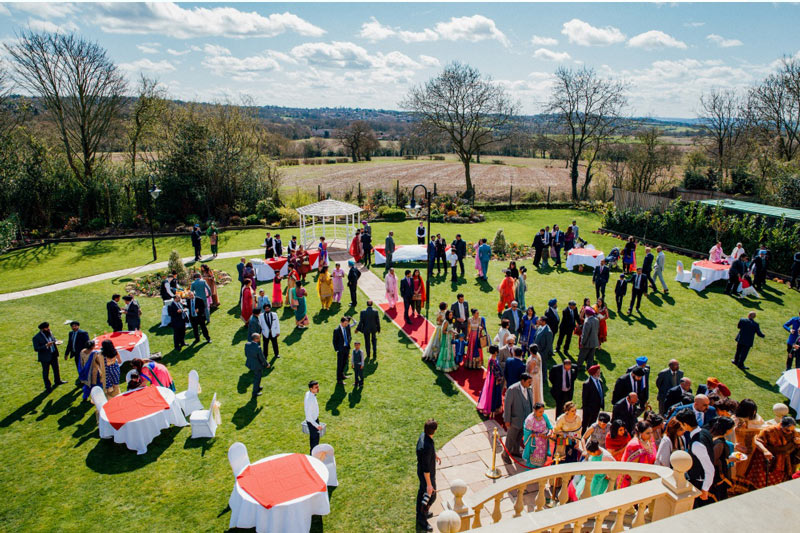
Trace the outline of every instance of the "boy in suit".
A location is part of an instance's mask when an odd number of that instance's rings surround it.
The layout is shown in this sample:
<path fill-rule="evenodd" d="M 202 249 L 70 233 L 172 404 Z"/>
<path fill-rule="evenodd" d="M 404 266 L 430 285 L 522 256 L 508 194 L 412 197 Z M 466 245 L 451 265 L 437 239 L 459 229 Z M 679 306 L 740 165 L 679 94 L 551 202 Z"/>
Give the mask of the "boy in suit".
<path fill-rule="evenodd" d="M 352 362 L 355 378 L 354 387 L 363 387 L 363 372 L 365 361 L 364 353 L 361 349 L 361 343 L 357 341 L 353 343 L 354 347 L 352 354 Z"/>
<path fill-rule="evenodd" d="M 459 332 L 453 340 L 451 341 L 454 347 L 455 359 L 456 365 L 460 365 L 464 358 L 467 344 L 464 333 Z"/>
<path fill-rule="evenodd" d="M 628 282 L 626 278 L 624 273 L 621 273 L 615 287 L 615 297 L 617 309 L 617 313 L 621 315 L 621 309 L 624 302 L 624 298 L 627 293 L 627 286 Z"/>

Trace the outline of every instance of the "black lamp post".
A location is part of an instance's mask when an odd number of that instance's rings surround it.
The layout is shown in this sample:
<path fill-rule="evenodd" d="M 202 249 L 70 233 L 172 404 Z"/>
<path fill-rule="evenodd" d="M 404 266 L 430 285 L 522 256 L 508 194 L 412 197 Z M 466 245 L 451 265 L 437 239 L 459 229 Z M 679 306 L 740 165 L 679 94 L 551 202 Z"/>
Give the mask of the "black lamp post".
<path fill-rule="evenodd" d="M 423 184 L 418 184 L 412 189 L 411 194 L 410 205 L 413 210 L 416 207 L 415 194 L 416 189 L 421 187 L 423 189 L 428 208 L 427 225 L 427 235 L 429 240 L 431 236 L 431 231 L 430 227 L 431 221 L 431 195 L 427 188 Z M 430 290 L 430 279 L 432 272 L 427 271 L 426 282 L 426 320 L 429 319 L 429 311 L 431 295 Z M 431 263 L 431 258 L 428 256 L 428 267 Z"/>
<path fill-rule="evenodd" d="M 148 178 L 148 191 L 152 199 L 152 203 L 148 198 L 148 206 L 151 239 L 153 258 L 154 263 L 157 259 L 157 255 L 154 237 L 153 214 L 153 204 L 161 192 L 155 183 L 155 179 L 151 174 Z"/>

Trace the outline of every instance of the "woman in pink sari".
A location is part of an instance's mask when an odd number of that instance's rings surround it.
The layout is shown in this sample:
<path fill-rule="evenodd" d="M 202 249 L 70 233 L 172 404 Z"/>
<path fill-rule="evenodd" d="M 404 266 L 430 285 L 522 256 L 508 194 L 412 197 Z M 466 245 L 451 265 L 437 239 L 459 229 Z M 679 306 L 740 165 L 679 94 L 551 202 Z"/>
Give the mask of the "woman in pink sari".
<path fill-rule="evenodd" d="M 252 314 L 254 303 L 254 293 L 251 287 L 251 279 L 247 278 L 244 281 L 244 285 L 242 289 L 241 298 L 241 311 L 240 315 L 246 326 Z"/>
<path fill-rule="evenodd" d="M 484 382 L 478 402 L 477 407 L 478 411 L 483 414 L 489 416 L 499 413 L 502 407 L 503 376 L 497 359 L 498 347 L 492 344 L 489 348 L 490 358 L 484 376 Z"/>
<path fill-rule="evenodd" d="M 163 364 L 154 362 L 150 360 L 144 360 L 137 358 L 132 360 L 132 366 L 136 369 L 137 373 L 143 381 L 146 386 L 160 386 L 168 388 L 174 391 L 176 390 L 173 380 L 167 368 Z"/>
<path fill-rule="evenodd" d="M 657 449 L 653 434 L 653 430 L 650 424 L 646 421 L 640 420 L 635 427 L 635 437 L 628 442 L 622 457 L 622 462 L 631 462 L 643 464 L 654 464 L 656 459 Z M 631 485 L 631 480 L 630 476 L 621 476 L 619 483 L 619 488 L 624 488 Z M 651 480 L 647 477 L 642 477 L 640 481 L 641 483 Z"/>
<path fill-rule="evenodd" d="M 397 279 L 393 268 L 390 268 L 385 278 L 385 293 L 387 301 L 390 307 L 394 307 L 398 300 L 398 294 Z"/>
<path fill-rule="evenodd" d="M 330 273 L 333 280 L 333 292 L 334 290 L 333 301 L 339 303 L 340 302 L 344 287 L 343 279 L 347 275 L 341 267 L 340 263 L 336 262 L 334 270 Z"/>
<path fill-rule="evenodd" d="M 480 242 L 477 242 L 473 247 L 475 255 L 475 268 L 478 272 L 478 277 L 483 277 L 483 274 L 481 265 L 478 252 L 478 248 L 480 247 Z"/>

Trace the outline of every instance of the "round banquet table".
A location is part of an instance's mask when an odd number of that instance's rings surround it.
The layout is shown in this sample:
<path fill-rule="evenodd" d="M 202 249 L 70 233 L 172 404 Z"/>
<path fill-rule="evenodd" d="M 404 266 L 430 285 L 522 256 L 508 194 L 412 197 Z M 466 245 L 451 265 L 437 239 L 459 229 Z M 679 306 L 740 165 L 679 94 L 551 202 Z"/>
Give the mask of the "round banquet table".
<path fill-rule="evenodd" d="M 150 350 L 148 337 L 142 331 L 121 331 L 100 335 L 94 339 L 96 349 L 100 349 L 101 345 L 104 340 L 110 339 L 117 350 L 123 363 L 127 361 L 131 361 L 135 358 L 146 359 L 150 357 Z"/>
<path fill-rule="evenodd" d="M 188 425 L 179 404 L 176 400 L 174 392 L 166 387 L 154 387 L 168 405 L 168 409 L 159 410 L 147 415 L 126 421 L 121 427 L 115 429 L 105 411 L 112 402 L 117 404 L 126 402 L 131 398 L 131 394 L 143 391 L 148 387 L 132 390 L 110 399 L 100 411 L 99 429 L 101 438 L 113 438 L 116 443 L 124 444 L 131 450 L 135 450 L 139 456 L 147 452 L 147 447 L 152 440 L 159 435 L 162 430 L 167 428 L 171 425 L 182 427 Z"/>
<path fill-rule="evenodd" d="M 702 276 L 703 280 L 701 290 L 705 289 L 709 285 L 719 280 L 728 280 L 730 265 L 714 263 L 708 260 L 694 261 L 692 264 L 691 270 L 698 269 L 702 271 Z"/>
<path fill-rule="evenodd" d="M 577 248 L 569 251 L 567 255 L 566 266 L 567 270 L 571 270 L 576 266 L 581 264 L 589 266 L 593 269 L 601 264 L 600 263 L 605 257 L 603 252 L 595 249 L 581 248 Z"/>
<path fill-rule="evenodd" d="M 262 505 L 243 489 L 237 479 L 229 500 L 229 505 L 231 509 L 230 528 L 250 528 L 255 527 L 258 533 L 274 532 L 287 533 L 308 533 L 311 526 L 312 515 L 326 515 L 330 513 L 330 508 L 327 489 L 323 492 L 313 492 L 273 506 L 268 509 Z M 324 463 L 312 456 L 305 455 L 305 457 L 327 487 L 329 472 Z M 278 454 L 260 460 L 250 466 L 256 465 L 288 456 L 293 454 Z"/>

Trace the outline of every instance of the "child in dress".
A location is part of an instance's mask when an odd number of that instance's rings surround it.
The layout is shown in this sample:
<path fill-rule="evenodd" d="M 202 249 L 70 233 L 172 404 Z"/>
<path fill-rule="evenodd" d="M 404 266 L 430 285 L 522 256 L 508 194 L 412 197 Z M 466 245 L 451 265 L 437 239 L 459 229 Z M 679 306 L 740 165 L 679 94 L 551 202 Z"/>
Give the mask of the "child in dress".
<path fill-rule="evenodd" d="M 279 308 L 282 306 L 283 300 L 281 284 L 281 278 L 279 274 L 276 274 L 273 281 L 273 287 L 271 305 L 273 309 Z"/>
<path fill-rule="evenodd" d="M 454 347 L 455 355 L 455 361 L 456 365 L 460 365 L 462 362 L 465 355 L 467 344 L 464 333 L 460 333 L 453 339 L 452 343 Z"/>

